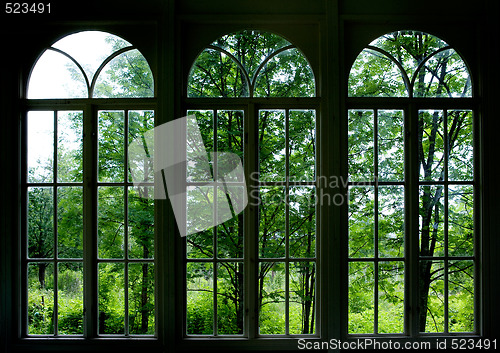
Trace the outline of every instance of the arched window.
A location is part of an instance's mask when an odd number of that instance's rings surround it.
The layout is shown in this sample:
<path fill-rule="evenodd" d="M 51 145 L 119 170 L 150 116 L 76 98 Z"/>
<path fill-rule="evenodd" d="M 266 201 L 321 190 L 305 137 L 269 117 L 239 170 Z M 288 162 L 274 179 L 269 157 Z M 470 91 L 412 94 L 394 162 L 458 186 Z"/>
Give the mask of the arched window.
<path fill-rule="evenodd" d="M 381 36 L 368 45 L 357 57 L 350 71 L 348 93 L 348 151 L 349 191 L 348 306 L 347 310 L 348 334 L 384 333 L 418 335 L 425 333 L 477 332 L 475 309 L 477 300 L 476 282 L 478 267 L 476 252 L 476 202 L 475 117 L 471 75 L 461 56 L 444 41 L 432 35 L 416 31 L 398 31 Z"/>
<path fill-rule="evenodd" d="M 23 251 L 24 304 L 23 335 L 59 336 L 76 335 L 90 338 L 109 334 L 123 336 L 155 334 L 154 266 L 154 204 L 146 196 L 153 191 L 152 165 L 146 163 L 133 172 L 143 172 L 145 183 L 139 187 L 133 187 L 126 146 L 137 136 L 154 126 L 155 101 L 147 97 L 154 97 L 154 84 L 152 72 L 146 60 L 136 48 L 116 35 L 97 31 L 85 31 L 63 37 L 45 50 L 34 65 L 28 84 L 26 104 L 28 108 L 24 119 L 25 213 Z M 93 98 L 121 98 L 112 101 Z"/>
<path fill-rule="evenodd" d="M 316 185 L 316 120 L 319 105 L 315 95 L 316 86 L 313 71 L 302 53 L 288 41 L 276 34 L 252 30 L 246 30 L 222 36 L 206 47 L 196 59 L 190 70 L 184 106 L 186 113 L 195 116 L 207 151 L 234 153 L 243 160 L 246 184 L 235 181 L 207 186 L 207 180 L 217 179 L 223 162 L 217 153 L 211 155 L 211 175 L 198 175 L 187 166 L 188 200 L 203 199 L 214 201 L 204 211 L 217 216 L 220 199 L 229 188 L 233 194 L 248 195 L 248 205 L 244 212 L 227 221 L 208 230 L 187 236 L 186 271 L 186 334 L 215 336 L 240 335 L 251 338 L 262 335 L 316 334 L 316 209 L 315 205 Z M 254 253 L 259 256 L 257 263 L 249 262 Z"/>

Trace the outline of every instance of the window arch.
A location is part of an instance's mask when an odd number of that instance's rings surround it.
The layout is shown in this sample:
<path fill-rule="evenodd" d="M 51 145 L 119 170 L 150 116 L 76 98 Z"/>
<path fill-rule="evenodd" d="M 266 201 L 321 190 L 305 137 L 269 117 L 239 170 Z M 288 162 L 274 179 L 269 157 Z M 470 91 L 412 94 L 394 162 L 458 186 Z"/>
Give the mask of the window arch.
<path fill-rule="evenodd" d="M 432 35 L 422 32 L 409 30 L 389 33 L 378 38 L 370 43 L 358 56 L 353 64 L 349 77 L 349 97 L 356 97 L 370 96 L 375 97 L 472 97 L 471 79 L 469 71 L 465 63 L 457 52 L 444 41 Z"/>
<path fill-rule="evenodd" d="M 476 332 L 476 304 L 478 299 L 476 281 L 478 268 L 476 219 L 477 181 L 475 150 L 477 137 L 471 76 L 464 61 L 456 51 L 441 39 L 423 32 L 406 30 L 386 34 L 371 42 L 357 57 L 350 71 L 348 93 L 348 172 L 349 176 L 348 265 L 349 302 L 346 312 L 349 334 L 373 334 L 382 333 L 418 335 L 429 333 Z M 408 293 L 418 293 L 409 298 Z"/>
<path fill-rule="evenodd" d="M 154 203 L 147 197 L 153 193 L 152 162 L 148 161 L 132 170 L 128 160 L 127 146 L 137 137 L 154 127 L 154 84 L 152 72 L 146 60 L 134 46 L 116 35 L 98 31 L 83 31 L 63 37 L 44 51 L 33 66 L 27 89 L 26 112 L 24 119 L 24 199 L 25 205 L 22 254 L 23 264 L 23 336 L 63 336 L 74 335 L 89 338 L 108 335 L 129 336 L 156 335 L 155 312 L 155 238 Z M 145 183 L 135 187 L 132 182 L 132 172 L 142 174 Z M 109 101 L 101 98 L 120 98 Z"/>
<path fill-rule="evenodd" d="M 313 72 L 304 55 L 293 45 L 283 38 L 272 33 L 248 30 L 238 32 L 221 37 L 205 48 L 195 61 L 190 71 L 188 83 L 188 97 L 315 97 L 315 81 Z"/>
<path fill-rule="evenodd" d="M 28 99 L 65 98 L 115 98 L 138 97 L 154 97 L 154 82 L 151 70 L 144 56 L 130 43 L 115 35 L 99 31 L 85 31 L 69 35 L 57 41 L 45 50 L 38 59 L 32 70 L 29 81 L 27 95 Z"/>
<path fill-rule="evenodd" d="M 247 191 L 242 183 L 231 183 L 234 193 L 248 193 L 248 205 L 243 213 L 224 223 L 204 232 L 188 235 L 186 245 L 186 283 L 185 334 L 214 336 L 237 335 L 252 338 L 269 335 L 316 335 L 317 252 L 316 245 L 316 121 L 319 105 L 316 95 L 316 84 L 312 69 L 299 49 L 280 36 L 265 31 L 244 30 L 221 37 L 205 48 L 193 63 L 187 79 L 187 93 L 184 103 L 186 113 L 195 115 L 206 148 L 218 152 L 231 152 L 243 158 Z M 218 186 L 199 186 L 200 176 L 190 172 L 188 163 L 188 186 L 192 191 L 192 199 L 201 196 L 214 199 L 213 214 L 217 214 Z M 213 178 L 217 179 L 218 154 L 213 154 L 210 161 L 213 166 Z M 257 253 L 258 259 L 256 266 L 249 261 Z M 248 313 L 259 312 L 257 317 Z"/>

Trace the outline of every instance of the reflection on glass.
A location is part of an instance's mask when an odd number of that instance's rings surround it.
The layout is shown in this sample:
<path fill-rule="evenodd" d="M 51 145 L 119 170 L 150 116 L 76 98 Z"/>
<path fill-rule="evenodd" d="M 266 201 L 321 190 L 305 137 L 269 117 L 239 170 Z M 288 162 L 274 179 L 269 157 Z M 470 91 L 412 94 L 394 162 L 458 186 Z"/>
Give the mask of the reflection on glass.
<path fill-rule="evenodd" d="M 444 303 L 445 299 L 444 284 L 444 266 L 443 261 L 420 261 L 419 293 L 420 325 L 420 332 L 444 332 Z"/>
<path fill-rule="evenodd" d="M 83 263 L 75 262 L 69 263 L 58 263 L 58 335 L 68 335 L 83 334 L 84 325 L 83 320 L 84 316 L 83 291 Z"/>
<path fill-rule="evenodd" d="M 123 258 L 124 254 L 124 229 L 125 225 L 124 221 L 124 191 L 123 187 L 98 187 L 98 252 L 99 258 Z"/>
<path fill-rule="evenodd" d="M 471 260 L 465 260 L 463 261 L 454 261 L 449 263 L 448 274 L 448 279 L 449 283 L 448 288 L 449 332 L 474 332 L 475 311 L 474 308 L 474 262 Z"/>
<path fill-rule="evenodd" d="M 57 178 L 59 182 L 83 182 L 83 112 L 58 111 L 57 116 Z"/>
<path fill-rule="evenodd" d="M 424 181 L 440 181 L 444 180 L 444 133 L 443 129 L 444 123 L 443 111 L 437 110 L 421 110 L 419 113 L 419 151 L 420 149 L 419 158 L 420 180 Z"/>
<path fill-rule="evenodd" d="M 316 140 L 315 131 L 315 110 L 289 110 L 289 133 L 288 137 L 289 143 L 289 176 L 291 181 L 310 181 L 315 179 Z"/>
<path fill-rule="evenodd" d="M 54 310 L 54 271 L 53 264 L 49 263 L 28 263 L 28 279 L 27 295 L 28 303 L 28 334 L 33 335 L 45 335 L 54 333 L 54 320 L 53 316 Z"/>
<path fill-rule="evenodd" d="M 154 193 L 153 186 L 138 186 L 134 187 L 129 187 L 128 200 L 128 254 L 129 258 L 141 258 L 145 259 L 154 257 L 154 200 L 152 196 Z"/>
<path fill-rule="evenodd" d="M 373 187 L 369 186 L 367 187 L 350 187 L 349 190 L 349 245 L 349 257 L 354 258 L 373 257 L 374 255 L 374 197 L 374 191 Z"/>
<path fill-rule="evenodd" d="M 378 122 L 378 181 L 404 181 L 404 124 L 403 111 L 397 110 L 379 110 L 377 118 Z"/>
<path fill-rule="evenodd" d="M 378 204 L 378 252 L 380 257 L 404 257 L 404 186 L 379 186 Z"/>
<path fill-rule="evenodd" d="M 54 141 L 54 112 L 50 111 L 30 111 L 27 118 L 28 132 L 27 130 L 28 149 L 27 153 L 28 165 L 28 182 L 53 182 Z"/>
<path fill-rule="evenodd" d="M 187 186 L 186 198 L 187 202 L 186 209 L 186 221 L 187 233 L 190 234 L 194 232 L 202 232 L 206 230 L 210 230 L 215 224 L 214 211 L 214 188 L 211 186 Z"/>
<path fill-rule="evenodd" d="M 261 110 L 259 113 L 259 163 L 260 181 L 281 181 L 285 180 L 286 147 L 285 140 L 286 136 L 285 129 L 285 111 L 281 110 Z"/>
<path fill-rule="evenodd" d="M 259 218 L 259 253 L 261 258 L 272 258 L 285 256 L 285 200 L 284 187 L 262 187 L 260 191 Z"/>
<path fill-rule="evenodd" d="M 93 98 L 125 98 L 154 97 L 154 86 L 153 75 L 147 62 L 143 55 L 136 49 L 132 49 L 121 54 L 111 60 L 103 69 L 97 78 L 93 94 Z"/>
<path fill-rule="evenodd" d="M 53 189 L 46 187 L 28 187 L 28 257 L 33 258 L 51 258 L 54 254 L 54 220 Z"/>
<path fill-rule="evenodd" d="M 420 256 L 444 256 L 444 193 L 443 186 L 438 186 L 422 185 L 420 189 L 419 216 Z"/>
<path fill-rule="evenodd" d="M 374 333 L 374 288 L 375 284 L 374 279 L 374 264 L 369 262 L 349 262 L 349 285 L 348 308 L 348 333 L 353 334 L 370 333 Z"/>
<path fill-rule="evenodd" d="M 447 132 L 449 157 L 448 158 L 448 179 L 451 181 L 470 181 L 474 180 L 473 151 L 473 115 L 472 111 L 449 110 L 447 118 L 448 127 Z"/>
<path fill-rule="evenodd" d="M 186 265 L 186 291 L 187 311 L 186 316 L 187 330 L 187 334 L 199 334 L 212 335 L 214 326 L 213 278 L 213 263 L 198 263 L 188 262 Z"/>
<path fill-rule="evenodd" d="M 316 191 L 314 186 L 301 186 L 299 187 L 291 187 L 289 191 L 288 201 L 289 209 L 289 235 L 290 256 L 297 258 L 307 258 L 315 256 L 316 244 Z"/>
<path fill-rule="evenodd" d="M 71 98 L 88 98 L 88 91 L 85 79 L 81 71 L 76 64 L 64 55 L 50 49 L 45 51 L 36 63 L 32 71 L 29 82 L 27 96 L 30 99 Z"/>
<path fill-rule="evenodd" d="M 348 117 L 349 128 L 348 135 L 348 149 L 349 181 L 370 181 L 374 179 L 374 129 L 373 125 L 374 117 L 372 110 L 349 110 Z"/>
<path fill-rule="evenodd" d="M 83 258 L 83 188 L 74 186 L 76 187 L 57 187 L 57 224 L 58 254 L 59 258 Z"/>
<path fill-rule="evenodd" d="M 456 185 L 449 187 L 448 192 L 448 248 L 449 256 L 474 256 L 474 197 L 473 186 L 469 185 Z"/>
<path fill-rule="evenodd" d="M 255 83 L 254 92 L 254 96 L 259 97 L 311 97 L 315 96 L 315 83 L 314 74 L 308 62 L 298 49 L 294 48 L 283 51 L 269 59 L 259 72 Z"/>
<path fill-rule="evenodd" d="M 315 285 L 316 281 L 316 267 L 314 262 L 295 262 L 290 263 L 289 276 L 289 334 L 314 334 L 316 329 L 315 324 L 315 303 L 316 289 Z"/>
<path fill-rule="evenodd" d="M 124 144 L 124 111 L 99 111 L 98 116 L 98 171 L 99 181 L 104 182 L 124 182 L 124 161 L 125 157 Z"/>
<path fill-rule="evenodd" d="M 154 264 L 150 263 L 134 263 L 128 265 L 128 321 L 130 334 L 144 334 L 153 335 L 155 332 L 155 298 L 154 293 L 155 289 L 154 282 Z"/>
<path fill-rule="evenodd" d="M 286 285 L 284 263 L 276 262 L 261 262 L 259 268 L 259 334 L 285 334 L 286 305 L 285 304 L 285 283 Z"/>
<path fill-rule="evenodd" d="M 221 335 L 226 335 L 243 334 L 244 293 L 243 295 L 243 263 L 225 262 L 218 263 L 217 282 L 217 332 Z"/>
<path fill-rule="evenodd" d="M 405 311 L 404 304 L 404 262 L 379 262 L 378 283 L 378 333 L 404 333 L 404 315 Z"/>
<path fill-rule="evenodd" d="M 125 295 L 124 264 L 120 263 L 98 263 L 98 305 L 99 309 L 98 324 L 98 330 L 99 334 L 124 334 L 125 300 L 124 302 Z"/>

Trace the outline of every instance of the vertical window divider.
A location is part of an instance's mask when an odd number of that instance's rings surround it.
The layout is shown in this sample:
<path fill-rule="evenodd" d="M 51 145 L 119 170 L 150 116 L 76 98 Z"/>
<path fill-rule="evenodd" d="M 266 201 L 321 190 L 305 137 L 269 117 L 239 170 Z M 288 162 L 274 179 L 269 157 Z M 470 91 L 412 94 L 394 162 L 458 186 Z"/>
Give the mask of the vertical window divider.
<path fill-rule="evenodd" d="M 218 148 L 218 136 L 217 131 L 219 110 L 215 109 L 213 113 L 213 127 L 212 127 L 214 136 L 213 139 L 214 150 L 213 157 L 213 180 L 214 184 L 213 189 L 213 222 L 214 226 L 212 231 L 213 237 L 212 236 L 213 242 L 213 291 L 213 330 L 214 336 L 218 336 L 218 323 L 217 300 L 217 296 L 218 288 L 217 284 L 218 280 L 218 265 L 217 232 L 218 206 L 217 201 L 218 197 L 218 160 L 217 156 Z"/>
<path fill-rule="evenodd" d="M 53 127 L 54 131 L 53 138 L 53 205 L 53 239 L 54 243 L 53 247 L 54 251 L 53 256 L 54 295 L 53 312 L 54 334 L 57 338 L 58 335 L 58 260 L 57 262 L 58 256 L 58 211 L 57 202 L 58 198 L 57 193 L 58 189 L 57 185 L 58 181 L 58 157 L 58 118 L 58 111 L 54 109 L 53 120 Z"/>
<path fill-rule="evenodd" d="M 290 163 L 289 148 L 290 147 L 289 140 L 289 109 L 286 109 L 285 112 L 285 191 L 285 259 L 285 334 L 289 336 L 289 311 L 290 307 L 289 303 L 290 281 L 289 279 L 290 271 L 289 232 L 290 232 L 289 225 L 289 189 L 290 185 L 289 180 L 290 170 L 289 161 Z"/>
<path fill-rule="evenodd" d="M 130 335 L 129 328 L 129 295 L 128 291 L 129 287 L 128 278 L 129 278 L 128 274 L 128 257 L 129 259 L 128 252 L 129 247 L 128 242 L 128 149 L 127 151 L 128 143 L 129 119 L 129 111 L 128 109 L 124 111 L 124 182 L 124 191 L 123 189 L 124 197 L 124 247 L 124 334 L 126 337 Z"/>

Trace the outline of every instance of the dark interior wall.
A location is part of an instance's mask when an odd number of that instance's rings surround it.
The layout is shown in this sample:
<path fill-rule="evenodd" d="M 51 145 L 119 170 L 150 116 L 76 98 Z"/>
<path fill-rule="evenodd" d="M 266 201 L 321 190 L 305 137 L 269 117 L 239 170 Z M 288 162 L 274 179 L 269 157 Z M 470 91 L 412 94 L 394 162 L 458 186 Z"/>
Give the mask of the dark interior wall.
<path fill-rule="evenodd" d="M 384 33 L 403 28 L 423 30 L 438 36 L 453 46 L 465 57 L 474 77 L 477 95 L 481 100 L 482 139 L 481 144 L 482 172 L 481 176 L 483 251 L 483 277 L 481 281 L 487 285 L 483 304 L 487 309 L 483 319 L 485 336 L 493 338 L 500 337 L 500 327 L 495 320 L 500 311 L 499 290 L 500 267 L 498 263 L 500 248 L 500 184 L 496 179 L 499 174 L 499 158 L 498 134 L 500 127 L 497 102 L 500 91 L 500 44 L 500 2 L 484 0 L 467 1 L 447 0 L 286 0 L 226 0 L 89 0 L 82 2 L 56 0 L 51 2 L 52 13 L 48 15 L 6 15 L 2 4 L 0 19 L 0 37 L 2 45 L 0 80 L 0 117 L 1 121 L 0 156 L 3 168 L 0 177 L 3 187 L 0 206 L 0 352 L 7 351 L 15 338 L 16 329 L 15 310 L 17 304 L 14 287 L 18 276 L 17 242 L 20 226 L 20 115 L 26 82 L 32 65 L 42 50 L 62 36 L 75 31 L 93 29 L 115 32 L 139 47 L 160 79 L 166 79 L 166 72 L 175 73 L 167 64 L 182 68 L 162 90 L 164 104 L 176 102 L 182 89 L 182 80 L 199 50 L 222 33 L 216 25 L 222 21 L 227 23 L 227 29 L 262 28 L 295 38 L 295 43 L 309 56 L 314 70 L 326 72 L 326 68 L 339 63 L 344 66 L 339 75 L 340 79 L 333 91 L 342 92 L 345 87 L 347 69 L 363 46 Z M 296 24 L 314 27 L 319 36 L 309 39 Z M 336 51 L 332 40 L 337 40 L 339 57 L 332 56 Z"/>

